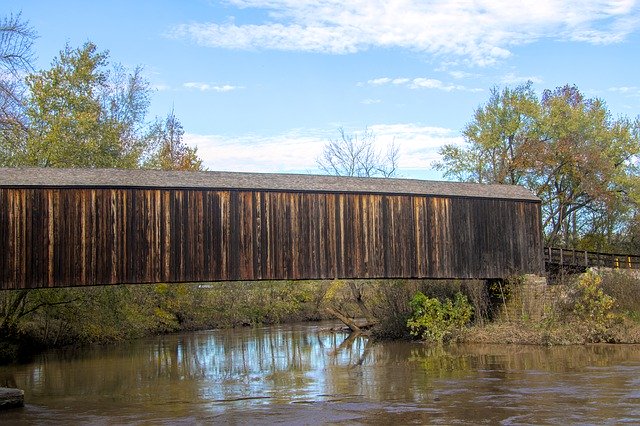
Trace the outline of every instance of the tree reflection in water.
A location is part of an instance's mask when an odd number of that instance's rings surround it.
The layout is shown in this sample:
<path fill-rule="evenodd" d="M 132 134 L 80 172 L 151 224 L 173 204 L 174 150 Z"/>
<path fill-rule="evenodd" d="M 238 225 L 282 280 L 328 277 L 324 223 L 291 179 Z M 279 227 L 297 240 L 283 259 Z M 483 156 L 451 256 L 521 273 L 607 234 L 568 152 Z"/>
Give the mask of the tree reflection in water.
<path fill-rule="evenodd" d="M 25 390 L 27 408 L 3 414 L 3 421 L 30 422 L 74 420 L 79 423 L 112 422 L 118 423 L 172 421 L 200 422 L 293 421 L 301 416 L 311 422 L 451 422 L 595 423 L 614 421 L 640 422 L 640 353 L 635 346 L 523 347 L 510 345 L 437 347 L 410 342 L 375 342 L 363 336 L 329 332 L 327 324 L 302 324 L 272 327 L 206 331 L 162 336 L 118 345 L 46 353 L 29 364 L 0 367 L 0 379 Z"/>

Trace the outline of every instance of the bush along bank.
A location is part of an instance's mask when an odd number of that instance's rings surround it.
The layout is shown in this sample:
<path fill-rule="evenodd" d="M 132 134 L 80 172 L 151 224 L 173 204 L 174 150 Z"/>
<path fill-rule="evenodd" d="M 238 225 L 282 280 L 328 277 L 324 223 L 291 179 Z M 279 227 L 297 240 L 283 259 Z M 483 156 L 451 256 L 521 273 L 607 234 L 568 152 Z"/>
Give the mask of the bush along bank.
<path fill-rule="evenodd" d="M 595 343 L 640 343 L 640 279 L 615 271 L 589 271 L 585 274 L 568 276 L 558 285 L 548 285 L 543 277 L 519 276 L 497 281 L 431 281 L 427 280 L 381 281 L 355 281 L 342 284 L 342 291 L 336 291 L 332 299 L 337 309 L 355 316 L 364 316 L 372 324 L 371 333 L 376 338 L 411 338 L 433 343 L 447 342 L 536 344 L 547 345 Z M 339 287 L 338 281 L 333 285 Z"/>

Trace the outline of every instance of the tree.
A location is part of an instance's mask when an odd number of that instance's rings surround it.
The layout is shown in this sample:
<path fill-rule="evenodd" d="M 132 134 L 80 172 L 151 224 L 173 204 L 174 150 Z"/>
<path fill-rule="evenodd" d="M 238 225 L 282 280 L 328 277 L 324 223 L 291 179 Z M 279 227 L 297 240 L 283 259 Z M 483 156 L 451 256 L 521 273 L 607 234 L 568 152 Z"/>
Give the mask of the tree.
<path fill-rule="evenodd" d="M 366 128 L 360 136 L 356 134 L 347 134 L 342 127 L 338 129 L 340 137 L 329 141 L 325 146 L 322 155 L 316 161 L 320 168 L 326 173 L 341 176 L 371 177 L 375 176 L 390 177 L 394 176 L 397 172 L 399 149 L 394 141 L 387 148 L 386 154 L 378 150 L 375 144 L 375 134 Z"/>
<path fill-rule="evenodd" d="M 23 143 L 26 136 L 26 119 L 24 113 L 24 93 L 23 74 L 32 70 L 31 62 L 33 58 L 32 47 L 36 34 L 29 24 L 21 19 L 21 14 L 0 18 L 0 166 L 10 166 L 13 162 L 13 154 L 18 146 Z"/>
<path fill-rule="evenodd" d="M 638 211 L 637 195 L 638 159 L 640 152 L 640 120 L 632 121 L 624 117 L 613 119 L 602 99 L 586 99 L 575 86 L 566 86 L 544 91 L 541 100 L 532 91 L 531 82 L 513 89 L 493 90 L 489 102 L 476 110 L 474 118 L 464 129 L 466 146 L 445 145 L 440 151 L 443 159 L 434 167 L 445 171 L 445 176 L 471 182 L 517 184 L 526 186 L 542 199 L 543 225 L 547 244 L 596 249 L 612 248 L 624 233 L 630 220 Z"/>
<path fill-rule="evenodd" d="M 151 157 L 145 163 L 145 167 L 154 169 L 167 170 L 189 170 L 194 171 L 203 170 L 202 161 L 197 155 L 197 148 L 193 148 L 186 145 L 183 141 L 184 130 L 180 122 L 172 110 L 163 122 L 157 120 L 151 133 L 155 151 Z"/>
<path fill-rule="evenodd" d="M 610 246 L 621 221 L 633 205 L 629 196 L 628 180 L 634 175 L 633 163 L 640 153 L 640 141 L 633 128 L 638 126 L 626 118 L 612 119 L 604 101 L 597 99 L 585 99 L 575 86 L 565 86 L 544 92 L 541 101 L 542 111 L 540 143 L 530 185 L 543 201 L 544 226 L 550 244 L 577 245 L 581 236 L 588 233 L 598 233 L 603 237 L 596 248 Z"/>
<path fill-rule="evenodd" d="M 20 153 L 20 164 L 47 167 L 119 167 L 126 168 L 137 167 L 147 145 L 144 135 L 140 134 L 148 104 L 149 90 L 148 84 L 143 80 L 139 67 L 130 75 L 125 75 L 121 68 L 116 68 L 114 74 L 108 71 L 108 52 L 99 52 L 95 44 L 87 42 L 81 48 L 73 49 L 67 46 L 53 62 L 51 69 L 32 74 L 27 77 L 27 84 L 30 92 L 27 100 L 28 136 L 25 146 Z"/>

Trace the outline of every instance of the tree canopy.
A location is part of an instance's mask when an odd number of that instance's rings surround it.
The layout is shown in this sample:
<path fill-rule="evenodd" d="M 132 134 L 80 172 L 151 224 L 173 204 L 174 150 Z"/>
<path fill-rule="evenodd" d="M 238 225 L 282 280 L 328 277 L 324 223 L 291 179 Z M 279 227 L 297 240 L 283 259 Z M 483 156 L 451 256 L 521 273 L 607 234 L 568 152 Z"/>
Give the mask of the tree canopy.
<path fill-rule="evenodd" d="M 26 127 L 26 118 L 24 114 L 24 101 L 25 85 L 21 75 L 31 72 L 33 55 L 32 46 L 37 34 L 26 21 L 23 21 L 20 14 L 0 18 L 0 164 L 6 162 L 12 158 L 16 142 L 25 137 Z"/>
<path fill-rule="evenodd" d="M 172 111 L 164 122 L 158 119 L 146 121 L 151 94 L 150 84 L 143 77 L 142 68 L 137 67 L 130 71 L 118 64 L 110 65 L 108 52 L 99 50 L 91 41 L 78 48 L 73 48 L 67 45 L 52 62 L 51 68 L 29 74 L 25 80 L 25 94 L 20 100 L 22 114 L 19 122 L 24 132 L 4 132 L 0 142 L 0 166 L 134 168 L 138 167 L 197 170 L 202 168 L 202 161 L 198 158 L 196 150 L 185 145 L 182 140 L 184 132 L 178 119 Z M 15 43 L 14 38 L 0 37 L 0 43 Z M 17 50 L 3 44 L 0 48 L 0 52 Z M 18 61 L 14 68 L 23 63 Z"/>
<path fill-rule="evenodd" d="M 464 129 L 465 146 L 446 145 L 439 151 L 443 159 L 434 166 L 444 172 L 445 176 L 464 181 L 524 185 L 542 199 L 543 223 L 547 243 L 589 249 L 621 249 L 629 246 L 633 239 L 632 227 L 637 226 L 640 195 L 639 191 L 640 119 L 631 120 L 626 117 L 613 118 L 604 101 L 597 98 L 587 98 L 574 86 L 568 85 L 545 91 L 539 98 L 533 90 L 530 82 L 513 88 L 493 89 L 488 102 L 477 109 L 472 120 Z"/>

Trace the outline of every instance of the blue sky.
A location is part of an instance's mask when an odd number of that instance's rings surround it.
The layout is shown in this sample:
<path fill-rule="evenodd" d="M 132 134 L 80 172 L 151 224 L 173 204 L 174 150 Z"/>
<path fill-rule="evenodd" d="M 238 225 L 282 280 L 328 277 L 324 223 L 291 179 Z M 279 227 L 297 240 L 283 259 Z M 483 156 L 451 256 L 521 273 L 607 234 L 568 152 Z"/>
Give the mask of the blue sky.
<path fill-rule="evenodd" d="M 394 139 L 400 149 L 400 176 L 436 179 L 442 177 L 430 167 L 443 143 L 464 143 L 460 132 L 478 106 L 487 101 L 490 89 L 532 80 L 537 91 L 575 83 L 586 96 L 604 98 L 613 114 L 634 118 L 640 114 L 640 4 L 633 0 L 555 0 L 511 1 L 328 0 L 130 1 L 23 1 L 12 3 L 4 1 L 3 14 L 21 12 L 40 35 L 35 45 L 37 69 L 47 68 L 66 42 L 75 48 L 90 40 L 109 52 L 111 61 L 130 67 L 141 65 L 154 90 L 149 119 L 167 114 L 173 107 L 187 133 L 184 140 L 197 147 L 209 170 L 273 172 L 319 172 L 315 161 L 328 139 L 337 137 L 339 126 L 356 133 L 367 127 L 373 131 L 381 148 Z"/>

